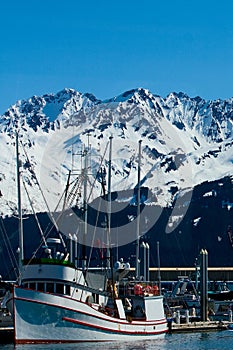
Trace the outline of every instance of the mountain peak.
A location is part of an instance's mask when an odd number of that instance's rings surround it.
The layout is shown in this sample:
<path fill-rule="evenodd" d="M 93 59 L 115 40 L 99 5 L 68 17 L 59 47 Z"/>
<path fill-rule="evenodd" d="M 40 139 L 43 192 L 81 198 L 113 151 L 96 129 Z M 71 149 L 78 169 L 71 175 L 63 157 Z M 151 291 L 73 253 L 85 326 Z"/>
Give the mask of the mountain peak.
<path fill-rule="evenodd" d="M 33 96 L 27 100 L 21 100 L 7 110 L 0 118 L 0 126 L 2 154 L 0 158 L 6 170 L 3 187 L 8 182 L 14 185 L 12 171 L 9 167 L 9 160 L 14 158 L 15 151 L 13 147 L 16 128 L 20 133 L 21 137 L 28 148 L 28 154 L 38 169 L 45 167 L 49 169 L 52 164 L 54 169 L 50 170 L 47 181 L 49 186 L 46 190 L 53 195 L 53 204 L 60 193 L 58 175 L 62 169 L 62 178 L 66 176 L 71 152 L 76 147 L 80 150 L 88 141 L 94 154 L 93 159 L 103 150 L 110 135 L 114 138 L 116 144 L 113 183 L 113 188 L 121 187 L 127 190 L 132 189 L 137 181 L 137 156 L 138 140 L 142 140 L 143 157 L 142 162 L 142 168 L 144 172 L 144 183 L 156 197 L 158 202 L 163 205 L 169 205 L 173 197 L 173 192 L 172 188 L 176 188 L 178 193 L 186 188 L 191 188 L 195 185 L 208 180 L 215 180 L 228 175 L 232 173 L 233 121 L 233 99 L 222 101 L 206 101 L 198 97 L 192 99 L 183 93 L 171 93 L 165 98 L 152 94 L 148 89 L 138 88 L 130 90 L 108 100 L 100 101 L 93 94 L 79 92 L 72 89 L 66 88 L 55 94 L 46 94 L 42 96 Z M 53 149 L 48 151 L 45 147 L 54 139 Z M 44 165 L 42 155 L 48 153 L 48 160 Z M 28 173 L 29 182 L 33 181 Z M 60 159 L 61 154 L 64 158 Z"/>
<path fill-rule="evenodd" d="M 131 101 L 132 103 L 132 99 L 134 100 L 139 97 L 143 99 L 145 99 L 152 96 L 152 95 L 148 89 L 146 89 L 139 87 L 141 88 L 137 88 L 126 91 L 119 95 L 109 99 L 102 101 L 105 103 L 114 102 L 118 103 Z"/>

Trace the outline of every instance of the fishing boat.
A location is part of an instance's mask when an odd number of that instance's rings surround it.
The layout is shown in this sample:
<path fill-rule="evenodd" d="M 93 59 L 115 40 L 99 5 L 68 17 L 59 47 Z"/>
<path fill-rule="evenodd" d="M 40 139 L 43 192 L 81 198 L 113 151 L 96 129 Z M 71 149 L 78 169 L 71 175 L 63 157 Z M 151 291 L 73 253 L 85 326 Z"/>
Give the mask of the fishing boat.
<path fill-rule="evenodd" d="M 182 306 L 182 308 L 187 309 L 200 309 L 200 296 L 199 296 L 194 284 L 192 280 L 186 276 L 178 276 L 178 281 L 176 281 L 172 290 L 164 292 L 164 296 L 165 302 L 170 306 L 168 307 Z"/>
<path fill-rule="evenodd" d="M 215 282 L 211 282 L 208 291 L 208 297 L 210 300 L 223 301 L 229 300 L 233 300 L 233 291 L 229 289 L 226 282 L 217 282 L 213 281 Z"/>
<path fill-rule="evenodd" d="M 8 306 L 13 316 L 15 333 L 14 344 L 37 343 L 51 343 L 111 341 L 120 341 L 156 339 L 164 336 L 168 329 L 163 306 L 163 297 L 158 291 L 157 286 L 152 283 L 141 283 L 137 278 L 137 273 L 134 278 L 129 276 L 130 270 L 129 264 L 120 260 L 113 263 L 110 243 L 108 248 L 110 254 L 105 267 L 89 270 L 85 259 L 82 267 L 77 266 L 72 258 L 72 252 L 67 249 L 60 233 L 57 237 L 49 237 L 43 238 L 43 256 L 25 259 L 23 255 L 23 228 L 22 220 L 19 226 L 20 236 L 20 271 L 18 283 L 14 285 L 13 290 L 8 300 Z M 17 165 L 18 191 L 20 199 L 20 192 L 19 159 Z M 109 160 L 109 184 L 108 193 L 111 193 L 111 163 Z M 19 218 L 22 218 L 21 212 L 21 204 L 19 198 Z M 110 239 L 110 219 L 108 225 L 109 241 Z M 112 139 L 110 137 L 110 151 Z M 17 160 L 19 154 L 17 149 Z"/>

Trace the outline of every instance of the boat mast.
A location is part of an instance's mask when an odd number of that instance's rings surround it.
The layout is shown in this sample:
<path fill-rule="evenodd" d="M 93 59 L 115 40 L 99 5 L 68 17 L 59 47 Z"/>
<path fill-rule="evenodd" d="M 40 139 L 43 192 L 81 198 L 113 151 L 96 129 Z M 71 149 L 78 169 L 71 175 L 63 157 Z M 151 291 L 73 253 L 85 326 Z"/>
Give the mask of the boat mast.
<path fill-rule="evenodd" d="M 158 269 L 158 277 L 159 291 L 159 295 L 161 295 L 161 278 L 160 263 L 160 247 L 159 243 L 160 244 L 158 240 L 157 243 L 157 253 Z"/>
<path fill-rule="evenodd" d="M 112 297 L 114 300 L 116 296 L 115 291 L 114 271 L 113 268 L 113 253 L 111 243 L 111 177 L 112 157 L 112 141 L 113 137 L 111 135 L 109 138 L 110 145 L 109 143 L 109 152 L 108 173 L 108 193 L 107 198 L 108 202 L 107 217 L 107 268 L 112 270 L 111 271 L 111 279 L 112 289 L 111 287 L 112 293 Z"/>
<path fill-rule="evenodd" d="M 107 199 L 108 203 L 107 216 L 107 247 L 108 251 L 107 258 L 107 267 L 109 268 L 111 265 L 111 260 L 110 262 L 111 256 L 111 249 L 110 245 L 111 239 L 110 240 L 111 221 L 111 176 L 112 150 L 112 141 L 113 137 L 111 136 L 109 139 L 109 152 L 108 171 L 108 192 Z"/>
<path fill-rule="evenodd" d="M 87 266 L 87 259 L 86 246 L 87 228 L 87 224 L 88 216 L 87 218 L 88 213 L 87 202 L 87 190 L 88 172 L 87 174 L 88 168 L 88 162 L 89 144 L 87 149 L 86 147 L 83 152 L 84 160 L 84 169 L 83 173 L 84 181 L 84 196 L 83 200 L 84 220 L 84 230 L 83 235 L 82 254 L 82 267 L 84 271 L 86 270 Z"/>
<path fill-rule="evenodd" d="M 17 180 L 17 186 L 18 204 L 18 208 L 19 224 L 18 228 L 19 236 L 19 249 L 18 247 L 19 253 L 19 284 L 21 280 L 22 269 L 24 256 L 23 241 L 23 224 L 22 213 L 21 194 L 21 178 L 20 169 L 21 163 L 19 157 L 19 145 L 18 132 L 16 132 L 16 160 Z"/>
<path fill-rule="evenodd" d="M 139 247 L 140 235 L 140 186 L 141 178 L 140 180 L 141 162 L 141 146 L 142 140 L 139 140 L 139 145 L 138 164 L 138 178 L 137 197 L 137 218 L 136 241 L 136 259 L 135 272 L 136 278 L 139 278 L 140 273 L 139 268 L 139 253 L 140 245 Z"/>

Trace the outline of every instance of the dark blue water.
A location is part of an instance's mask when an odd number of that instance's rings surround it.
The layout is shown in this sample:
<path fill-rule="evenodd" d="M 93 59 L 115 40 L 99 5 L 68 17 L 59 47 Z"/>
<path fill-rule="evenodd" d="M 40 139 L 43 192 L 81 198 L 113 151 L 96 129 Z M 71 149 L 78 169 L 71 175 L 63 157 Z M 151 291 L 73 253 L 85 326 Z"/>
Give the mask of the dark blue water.
<path fill-rule="evenodd" d="M 76 350 L 114 350 L 155 350 L 205 350 L 229 350 L 233 348 L 233 331 L 225 330 L 226 331 L 195 333 L 185 333 L 166 335 L 164 339 L 151 341 L 123 342 L 93 343 L 64 344 L 45 345 L 47 344 L 39 345 L 20 345 L 15 347 L 11 344 L 0 345 L 0 350 Z"/>

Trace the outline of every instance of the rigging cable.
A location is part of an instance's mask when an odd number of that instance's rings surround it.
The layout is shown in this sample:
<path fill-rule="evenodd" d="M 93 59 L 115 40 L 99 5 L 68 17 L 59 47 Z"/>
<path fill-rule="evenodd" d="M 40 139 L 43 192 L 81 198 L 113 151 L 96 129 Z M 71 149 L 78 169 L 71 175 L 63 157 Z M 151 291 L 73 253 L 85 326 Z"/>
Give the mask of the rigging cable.
<path fill-rule="evenodd" d="M 33 206 L 32 200 L 30 198 L 29 193 L 26 187 L 25 182 L 23 179 L 23 185 L 25 190 L 31 207 L 37 224 L 38 226 L 38 228 L 40 232 L 42 240 L 44 245 L 47 246 L 47 243 L 42 229 L 36 213 Z M 51 255 L 48 257 L 52 258 Z M 35 254 L 34 255 L 35 257 Z"/>
<path fill-rule="evenodd" d="M 0 224 L 0 229 L 2 233 L 4 244 L 5 242 L 6 249 L 8 253 L 9 258 L 11 262 L 12 267 L 15 273 L 17 279 L 17 274 L 15 270 L 15 266 L 18 270 L 18 262 L 14 254 L 9 238 L 7 234 L 6 230 L 2 217 L 0 217 L 0 221 L 1 225 Z"/>
<path fill-rule="evenodd" d="M 36 175 L 30 161 L 26 151 L 21 141 L 21 145 L 25 153 L 27 160 L 31 167 L 31 170 L 35 178 L 36 182 L 36 183 L 38 186 L 44 201 L 48 211 L 52 220 L 52 222 L 58 233 L 59 237 L 60 238 L 64 249 L 67 251 L 67 248 L 63 239 L 59 231 L 59 229 L 55 220 L 51 212 L 45 197 L 43 192 Z"/>
<path fill-rule="evenodd" d="M 93 245 L 97 228 L 97 224 L 99 216 L 101 201 L 99 201 L 98 214 L 96 219 L 96 223 L 94 232 L 92 240 L 91 249 L 89 256 L 88 266 L 89 268 L 91 257 L 91 255 L 93 251 Z M 94 186 L 96 182 L 98 177 L 97 174 L 96 174 L 92 187 L 91 187 L 89 196 L 87 201 L 89 204 L 91 194 L 92 194 Z M 106 153 L 108 148 L 109 142 L 108 142 L 105 148 L 103 156 L 101 157 L 101 161 L 99 167 L 101 169 L 103 163 L 104 157 Z"/>

